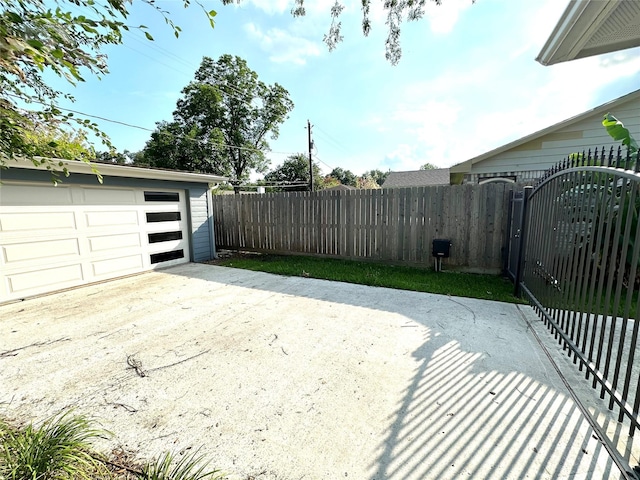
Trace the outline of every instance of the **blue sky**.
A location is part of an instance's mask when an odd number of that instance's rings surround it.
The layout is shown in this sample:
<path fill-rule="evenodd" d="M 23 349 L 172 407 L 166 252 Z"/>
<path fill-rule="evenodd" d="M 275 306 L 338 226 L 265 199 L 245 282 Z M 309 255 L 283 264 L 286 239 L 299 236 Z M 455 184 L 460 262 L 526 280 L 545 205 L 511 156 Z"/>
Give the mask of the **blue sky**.
<path fill-rule="evenodd" d="M 344 41 L 331 53 L 321 41 L 329 28 L 331 0 L 307 0 L 307 17 L 295 19 L 289 14 L 293 2 L 285 0 L 242 0 L 240 4 L 224 6 L 218 1 L 203 1 L 204 7 L 218 12 L 213 30 L 197 4 L 184 10 L 178 0 L 157 2 L 184 31 L 178 40 L 157 13 L 140 2 L 133 3 L 130 25 L 146 24 L 156 41 L 150 43 L 139 30 L 125 34 L 124 45 L 107 48 L 110 73 L 101 80 L 90 78 L 71 90 L 77 101 L 68 108 L 150 129 L 160 120 L 170 120 L 181 91 L 191 80 L 203 56 L 238 55 L 268 84 L 277 82 L 287 89 L 296 107 L 280 129 L 280 138 L 271 142 L 270 165 L 276 168 L 289 154 L 307 152 L 306 119 L 312 121 L 316 156 L 325 174 L 337 166 L 359 174 L 371 169 L 412 170 L 427 162 L 446 168 L 625 94 L 640 87 L 640 48 L 546 67 L 534 60 L 567 4 L 564 0 L 459 0 L 443 0 L 441 7 L 430 3 L 425 19 L 402 25 L 403 59 L 394 67 L 383 58 L 386 29 L 382 0 L 373 0 L 373 32 L 366 38 L 361 34 L 358 2 L 347 1 L 342 18 Z M 141 150 L 151 132 L 97 120 L 119 150 Z"/>

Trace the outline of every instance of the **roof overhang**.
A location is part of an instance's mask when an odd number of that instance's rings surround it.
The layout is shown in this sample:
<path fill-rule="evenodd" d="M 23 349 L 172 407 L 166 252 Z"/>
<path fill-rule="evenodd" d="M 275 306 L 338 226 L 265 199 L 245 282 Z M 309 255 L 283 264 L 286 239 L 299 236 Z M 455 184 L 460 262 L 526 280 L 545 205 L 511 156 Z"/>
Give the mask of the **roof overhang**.
<path fill-rule="evenodd" d="M 183 182 L 198 183 L 220 183 L 228 180 L 228 177 L 206 174 L 169 170 L 164 170 L 123 165 L 113 164 L 54 159 L 46 159 L 52 162 L 55 167 L 61 169 L 66 168 L 68 172 L 75 173 L 95 175 L 95 168 L 102 176 L 122 177 Z M 50 164 L 45 159 L 45 164 L 38 166 L 32 161 L 28 159 L 16 159 L 15 162 L 11 160 L 7 161 L 7 166 L 11 168 L 20 168 L 38 170 L 46 170 L 46 164 Z M 59 162 L 63 165 L 57 166 Z"/>
<path fill-rule="evenodd" d="M 640 46 L 640 0 L 571 0 L 547 41 L 536 59 L 541 65 L 549 65 L 590 56 L 597 55 Z"/>

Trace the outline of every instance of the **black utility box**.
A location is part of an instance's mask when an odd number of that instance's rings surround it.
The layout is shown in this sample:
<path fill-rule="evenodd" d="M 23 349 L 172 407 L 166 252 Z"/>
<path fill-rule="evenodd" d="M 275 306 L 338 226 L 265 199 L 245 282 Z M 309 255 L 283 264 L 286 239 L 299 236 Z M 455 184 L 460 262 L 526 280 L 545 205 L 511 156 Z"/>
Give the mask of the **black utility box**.
<path fill-rule="evenodd" d="M 441 258 L 449 258 L 450 254 L 451 241 L 447 239 L 433 239 L 433 248 L 432 253 L 434 257 Z"/>

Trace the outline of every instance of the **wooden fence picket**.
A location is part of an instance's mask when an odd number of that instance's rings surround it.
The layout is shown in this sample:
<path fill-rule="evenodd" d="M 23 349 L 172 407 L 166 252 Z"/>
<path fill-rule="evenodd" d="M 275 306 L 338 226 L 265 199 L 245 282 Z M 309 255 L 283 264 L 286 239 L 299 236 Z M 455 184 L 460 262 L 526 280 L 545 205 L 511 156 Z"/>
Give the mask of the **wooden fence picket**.
<path fill-rule="evenodd" d="M 451 256 L 443 264 L 477 271 L 498 271 L 502 269 L 502 251 L 506 230 L 509 192 L 514 189 L 514 185 L 493 183 L 485 185 L 475 185 L 420 187 L 380 190 L 361 190 L 275 193 L 271 194 L 213 196 L 214 231 L 218 248 L 243 249 L 256 251 L 331 256 L 354 259 L 364 259 L 430 266 L 433 261 L 431 254 L 432 240 L 436 238 L 450 239 L 452 243 Z"/>

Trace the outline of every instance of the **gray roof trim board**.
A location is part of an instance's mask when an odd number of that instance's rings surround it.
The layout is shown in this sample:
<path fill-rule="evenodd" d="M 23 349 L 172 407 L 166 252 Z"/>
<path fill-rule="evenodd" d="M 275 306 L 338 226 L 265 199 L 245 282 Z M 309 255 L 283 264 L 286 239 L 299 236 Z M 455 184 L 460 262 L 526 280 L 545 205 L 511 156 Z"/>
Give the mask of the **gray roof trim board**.
<path fill-rule="evenodd" d="M 414 171 L 390 172 L 382 186 L 384 188 L 391 188 L 414 187 L 442 185 L 450 185 L 449 168 L 443 168 L 441 169 L 421 170 Z"/>
<path fill-rule="evenodd" d="M 600 114 L 604 115 L 618 105 L 640 98 L 640 89 L 582 113 L 541 130 L 504 145 L 478 156 L 463 162 L 453 165 L 450 169 L 451 173 L 465 173 L 469 171 L 472 165 L 536 139 L 581 121 L 588 117 L 596 114 Z"/>
<path fill-rule="evenodd" d="M 640 46 L 640 0 L 571 0 L 539 54 L 536 60 L 543 65 L 548 65 Z"/>
<path fill-rule="evenodd" d="M 80 161 L 65 160 L 61 160 L 69 172 L 94 175 L 91 168 L 93 165 L 103 176 L 136 178 L 143 179 L 176 181 L 180 182 L 203 183 L 219 183 L 229 179 L 222 176 L 189 172 L 170 170 L 165 170 L 113 164 L 101 163 L 88 163 Z M 18 168 L 38 170 L 44 170 L 44 167 L 35 166 L 32 161 L 25 159 L 7 161 L 7 166 L 11 168 Z M 50 159 L 57 162 L 57 159 Z"/>

